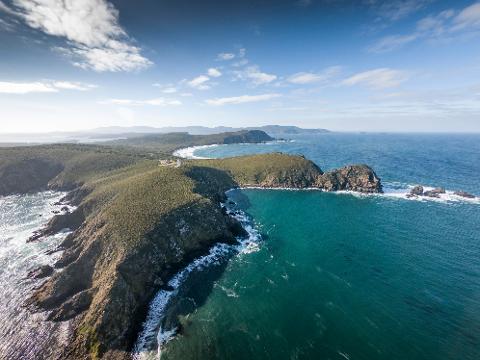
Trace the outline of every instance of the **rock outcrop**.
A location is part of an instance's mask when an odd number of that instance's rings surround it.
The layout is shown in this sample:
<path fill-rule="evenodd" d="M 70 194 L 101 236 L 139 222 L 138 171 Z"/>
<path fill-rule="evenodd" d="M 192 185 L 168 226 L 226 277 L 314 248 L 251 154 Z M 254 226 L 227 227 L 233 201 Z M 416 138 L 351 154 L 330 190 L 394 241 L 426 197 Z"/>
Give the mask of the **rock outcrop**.
<path fill-rule="evenodd" d="M 473 199 L 475 198 L 475 195 L 469 193 L 464 191 L 455 191 L 454 194 L 455 195 L 466 198 Z"/>
<path fill-rule="evenodd" d="M 414 196 L 422 196 L 424 192 L 424 190 L 423 186 L 419 185 L 415 185 L 411 190 L 409 195 Z"/>
<path fill-rule="evenodd" d="M 30 237 L 27 242 L 35 241 L 47 236 L 53 235 L 63 230 L 68 230 L 72 231 L 77 229 L 82 224 L 85 219 L 82 209 L 78 209 L 70 213 L 65 211 L 62 215 L 59 211 L 58 215 L 53 217 L 43 228 L 36 231 Z"/>
<path fill-rule="evenodd" d="M 39 279 L 47 277 L 53 274 L 54 270 L 50 265 L 43 265 L 38 268 L 33 270 L 28 273 L 27 277 L 35 279 Z"/>
<path fill-rule="evenodd" d="M 352 165 L 324 173 L 316 164 L 302 156 L 293 156 L 280 153 L 263 154 L 224 159 L 197 161 L 196 163 L 225 170 L 232 175 L 236 183 L 245 187 L 280 188 L 292 188 L 296 189 L 315 188 L 327 191 L 352 191 L 366 193 L 382 193 L 381 181 L 372 168 L 366 165 Z M 240 172 L 238 168 L 239 163 L 243 164 Z"/>
<path fill-rule="evenodd" d="M 439 198 L 441 194 L 445 194 L 445 192 L 446 192 L 444 188 L 437 188 L 423 192 L 423 196 L 435 198 Z"/>
<path fill-rule="evenodd" d="M 380 193 L 383 191 L 380 179 L 370 167 L 366 165 L 350 165 L 352 166 L 347 166 L 340 169 L 328 172 L 318 177 L 316 181 L 315 186 L 328 191 L 339 191 L 343 190 L 360 192 L 365 193 Z"/>

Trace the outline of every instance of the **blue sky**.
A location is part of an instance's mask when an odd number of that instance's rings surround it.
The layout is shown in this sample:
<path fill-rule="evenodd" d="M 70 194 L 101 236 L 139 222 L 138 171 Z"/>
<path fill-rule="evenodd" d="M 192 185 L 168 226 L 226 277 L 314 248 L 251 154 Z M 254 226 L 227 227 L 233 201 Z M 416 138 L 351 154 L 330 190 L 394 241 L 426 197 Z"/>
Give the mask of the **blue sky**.
<path fill-rule="evenodd" d="M 94 0 L 0 0 L 0 132 L 75 130 L 114 125 L 125 126 L 142 125 L 159 126 L 206 125 L 247 126 L 269 124 L 285 124 L 345 131 L 437 131 L 480 132 L 480 1 L 402 0 L 267 0 L 222 1 L 172 0 L 116 1 Z"/>

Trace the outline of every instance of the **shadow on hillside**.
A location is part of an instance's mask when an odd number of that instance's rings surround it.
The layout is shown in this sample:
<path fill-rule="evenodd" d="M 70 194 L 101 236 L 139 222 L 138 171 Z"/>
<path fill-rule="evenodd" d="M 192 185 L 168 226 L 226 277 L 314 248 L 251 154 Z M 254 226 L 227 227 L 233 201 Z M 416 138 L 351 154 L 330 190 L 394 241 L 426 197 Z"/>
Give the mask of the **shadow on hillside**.
<path fill-rule="evenodd" d="M 187 176 L 194 180 L 195 184 L 194 192 L 195 192 L 203 196 L 217 200 L 225 200 L 225 191 L 229 190 L 229 189 L 238 187 L 238 183 L 235 182 L 228 172 L 210 167 L 202 166 L 195 166 L 186 172 Z"/>

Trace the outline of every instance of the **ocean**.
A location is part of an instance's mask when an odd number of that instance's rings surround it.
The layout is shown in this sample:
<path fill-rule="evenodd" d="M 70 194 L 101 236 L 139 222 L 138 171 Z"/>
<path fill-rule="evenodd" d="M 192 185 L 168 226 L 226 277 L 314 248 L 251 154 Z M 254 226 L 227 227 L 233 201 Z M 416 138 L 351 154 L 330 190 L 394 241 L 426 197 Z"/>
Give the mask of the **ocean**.
<path fill-rule="evenodd" d="M 213 158 L 278 151 L 305 155 L 326 170 L 353 163 L 370 164 L 383 179 L 386 195 L 333 194 L 315 191 L 237 190 L 229 194 L 239 208 L 248 214 L 262 236 L 257 251 L 235 256 L 229 261 L 221 275 L 214 280 L 211 292 L 197 308 L 182 317 L 181 333 L 162 348 L 162 359 L 399 359 L 472 359 L 480 359 L 480 205 L 478 201 L 466 201 L 451 195 L 453 190 L 464 190 L 480 196 L 480 135 L 366 134 L 327 134 L 295 137 L 293 141 L 258 144 L 225 145 L 201 148 L 193 155 Z M 404 196 L 416 184 L 448 189 L 443 199 L 408 199 Z"/>
<path fill-rule="evenodd" d="M 152 302 L 150 310 L 134 350 L 136 359 L 158 358 L 157 344 L 161 343 L 161 358 L 174 360 L 239 359 L 389 359 L 449 359 L 480 360 L 480 201 L 464 199 L 452 194 L 459 189 L 480 196 L 480 135 L 362 134 L 330 134 L 295 136 L 289 141 L 260 144 L 244 144 L 203 147 L 189 153 L 199 157 L 220 157 L 277 151 L 304 155 L 317 163 L 324 171 L 352 163 L 365 163 L 373 167 L 384 184 L 386 194 L 376 195 L 306 191 L 239 189 L 228 192 L 231 203 L 226 204 L 249 231 L 250 237 L 237 247 L 218 245 L 207 255 L 198 259 L 170 280 L 170 291 L 161 290 Z M 42 281 L 25 278 L 26 272 L 40 265 L 53 263 L 56 255 L 47 255 L 66 235 L 60 234 L 40 242 L 26 243 L 28 236 L 52 216 L 53 204 L 64 194 L 48 192 L 31 195 L 0 198 L 0 359 L 35 358 L 35 352 L 68 334 L 68 323 L 52 324 L 44 321 L 44 314 L 29 314 L 21 305 L 31 291 Z M 416 184 L 432 187 L 444 187 L 448 192 L 439 199 L 418 198 L 409 200 L 405 195 Z M 172 321 L 178 317 L 180 326 Z"/>
<path fill-rule="evenodd" d="M 43 279 L 34 279 L 26 276 L 29 272 L 43 265 L 52 265 L 60 254 L 51 252 L 66 236 L 68 232 L 63 232 L 39 241 L 26 243 L 27 239 L 47 222 L 61 206 L 55 205 L 66 193 L 48 191 L 24 196 L 14 195 L 0 198 L 0 360 L 49 358 L 55 356 L 54 349 L 61 349 L 69 334 L 70 327 L 68 322 L 59 323 L 45 322 L 46 313 L 32 313 L 24 307 L 25 302 L 35 288 L 41 285 Z"/>

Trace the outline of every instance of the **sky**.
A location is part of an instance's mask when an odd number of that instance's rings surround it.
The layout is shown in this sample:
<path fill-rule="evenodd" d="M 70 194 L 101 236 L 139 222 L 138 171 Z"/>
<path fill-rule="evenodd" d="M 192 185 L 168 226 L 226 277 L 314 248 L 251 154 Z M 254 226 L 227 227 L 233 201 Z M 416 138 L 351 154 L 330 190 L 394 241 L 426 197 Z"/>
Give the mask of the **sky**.
<path fill-rule="evenodd" d="M 480 132 L 480 1 L 402 0 L 228 0 L 117 0 L 0 0 L 0 133 L 80 130 L 106 126 L 257 126 L 269 124 L 294 125 L 310 128 L 325 128 L 337 131 L 447 132 Z"/>

